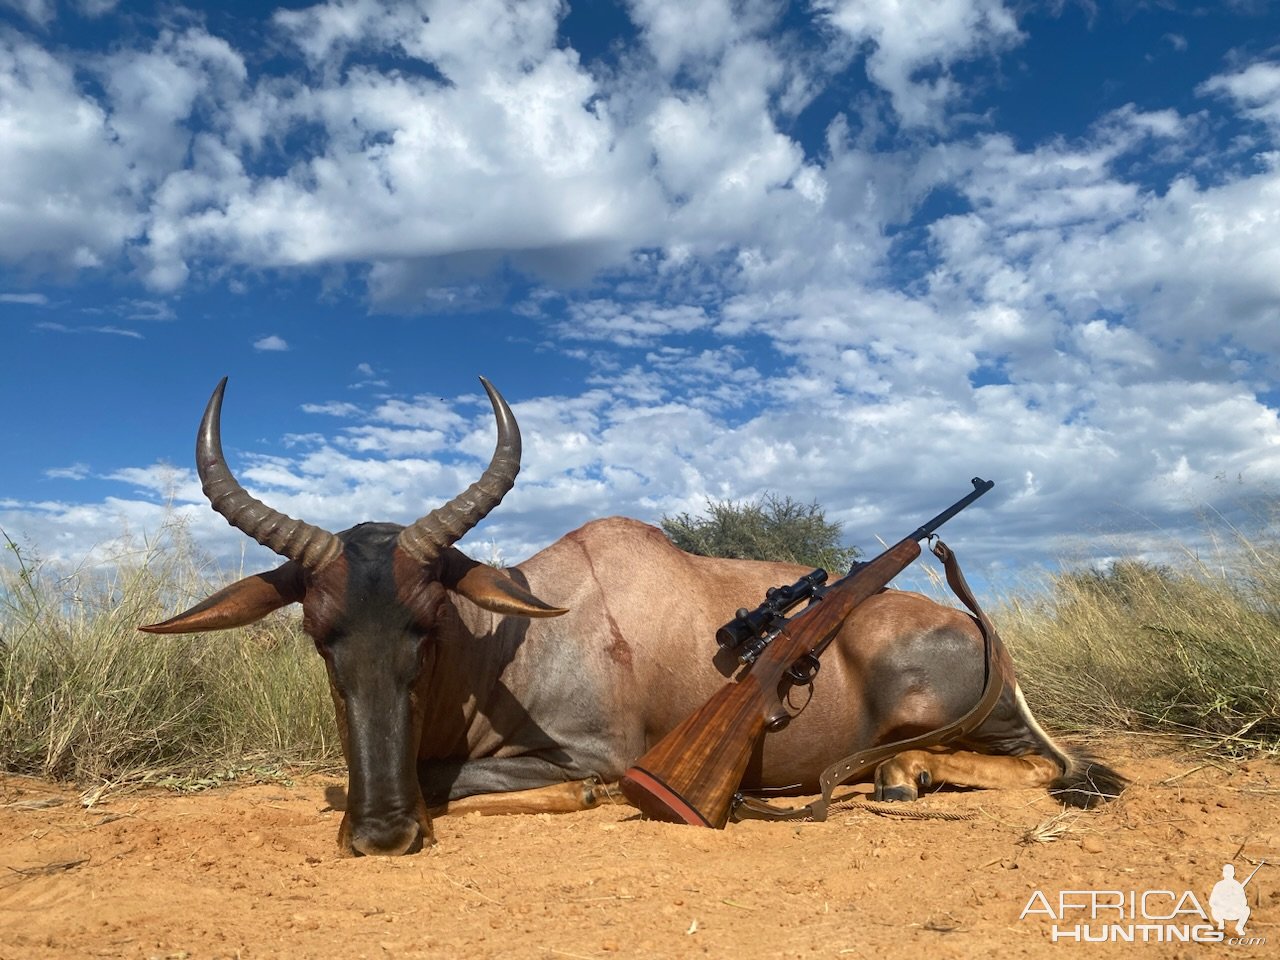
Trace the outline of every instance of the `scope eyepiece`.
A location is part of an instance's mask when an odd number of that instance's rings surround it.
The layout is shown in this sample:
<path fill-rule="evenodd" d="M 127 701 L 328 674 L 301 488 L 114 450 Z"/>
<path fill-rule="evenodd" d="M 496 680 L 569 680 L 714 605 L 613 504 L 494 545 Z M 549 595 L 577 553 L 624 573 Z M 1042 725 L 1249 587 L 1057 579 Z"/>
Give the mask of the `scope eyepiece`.
<path fill-rule="evenodd" d="M 751 614 L 745 608 L 741 608 L 734 619 L 725 624 L 716 631 L 716 640 L 720 646 L 730 650 L 735 649 L 753 637 L 758 636 L 760 631 L 747 620 Z"/>

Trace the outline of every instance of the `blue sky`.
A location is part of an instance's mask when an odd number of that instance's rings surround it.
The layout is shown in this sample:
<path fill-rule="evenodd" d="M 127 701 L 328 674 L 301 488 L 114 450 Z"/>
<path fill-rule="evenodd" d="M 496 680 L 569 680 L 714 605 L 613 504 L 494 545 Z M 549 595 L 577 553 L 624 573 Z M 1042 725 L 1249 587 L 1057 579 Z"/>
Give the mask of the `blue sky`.
<path fill-rule="evenodd" d="M 950 534 L 989 580 L 1015 579 L 1025 568 L 1132 554 L 1160 560 L 1203 545 L 1205 513 L 1244 519 L 1276 501 L 1280 469 L 1280 147 L 1280 13 L 1268 3 L 1003 4 L 995 0 L 622 2 L 223 4 L 206 8 L 90 0 L 0 0 L 0 331 L 4 352 L 0 527 L 34 553 L 60 563 L 109 559 L 176 516 L 215 557 L 238 559 L 243 540 L 203 504 L 191 465 L 196 422 L 218 378 L 229 374 L 223 437 L 240 480 L 276 507 L 336 531 L 364 519 L 412 520 L 474 480 L 492 446 L 492 422 L 475 377 L 487 375 L 512 402 L 525 434 L 524 472 L 506 502 L 464 542 L 478 556 L 516 561 L 590 518 L 618 513 L 649 519 L 768 491 L 821 502 L 863 549 L 897 537 L 964 492 L 969 476 L 991 476 L 998 488 Z"/>

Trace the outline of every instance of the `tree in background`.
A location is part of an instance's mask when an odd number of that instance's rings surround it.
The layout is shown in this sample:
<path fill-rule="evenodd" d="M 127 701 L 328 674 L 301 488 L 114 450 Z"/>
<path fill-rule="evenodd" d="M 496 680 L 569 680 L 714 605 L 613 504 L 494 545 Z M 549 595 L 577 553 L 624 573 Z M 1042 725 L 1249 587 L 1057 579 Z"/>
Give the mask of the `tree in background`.
<path fill-rule="evenodd" d="M 664 515 L 660 522 L 663 531 L 675 545 L 686 552 L 713 557 L 791 562 L 812 567 L 821 567 L 838 576 L 843 574 L 860 552 L 856 547 L 845 547 L 840 544 L 842 524 L 826 521 L 823 509 L 816 501 L 806 505 L 791 498 L 767 493 L 754 501 L 709 500 L 705 516 L 692 516 L 684 512 L 674 517 Z"/>

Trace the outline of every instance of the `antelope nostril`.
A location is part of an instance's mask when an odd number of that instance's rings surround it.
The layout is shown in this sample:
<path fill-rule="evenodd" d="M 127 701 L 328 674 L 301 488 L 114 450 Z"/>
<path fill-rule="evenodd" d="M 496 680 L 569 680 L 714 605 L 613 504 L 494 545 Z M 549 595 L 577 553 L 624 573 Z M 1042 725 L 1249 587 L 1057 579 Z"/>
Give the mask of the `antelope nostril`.
<path fill-rule="evenodd" d="M 424 840 L 422 828 L 416 819 L 396 817 L 387 819 L 372 819 L 364 820 L 354 826 L 351 835 L 352 849 L 358 855 L 395 856 L 417 852 L 422 849 Z"/>

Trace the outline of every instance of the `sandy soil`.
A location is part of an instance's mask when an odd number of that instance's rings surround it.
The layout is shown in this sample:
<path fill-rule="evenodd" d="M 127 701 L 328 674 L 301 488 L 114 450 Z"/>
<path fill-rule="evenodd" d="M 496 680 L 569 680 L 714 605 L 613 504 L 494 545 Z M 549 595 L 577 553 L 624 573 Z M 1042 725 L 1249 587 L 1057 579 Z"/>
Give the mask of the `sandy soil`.
<path fill-rule="evenodd" d="M 1043 909 L 1019 919 L 1037 889 L 1055 912 L 1063 890 L 1191 891 L 1207 911 L 1210 888 L 1230 861 L 1242 880 L 1262 858 L 1280 864 L 1280 763 L 1225 764 L 1131 740 L 1094 747 L 1136 781 L 1122 798 L 1101 811 L 1065 813 L 1039 791 L 938 793 L 909 806 L 910 810 L 971 815 L 965 820 L 887 818 L 859 805 L 837 810 L 827 823 L 741 823 L 720 832 L 640 821 L 629 806 L 611 806 L 564 816 L 447 817 L 436 821 L 438 844 L 427 853 L 397 859 L 337 857 L 334 843 L 342 801 L 341 780 L 311 778 L 292 784 L 257 784 L 187 795 L 153 792 L 109 795 L 88 808 L 75 790 L 30 780 L 0 779 L 0 956 L 6 960 L 85 957 L 170 958 L 332 958 L 897 957 L 1059 957 L 1102 950 L 1129 957 L 1280 956 L 1280 866 L 1263 866 L 1246 888 L 1253 911 L 1245 933 L 1262 944 L 1151 943 L 1115 948 L 1053 940 L 1054 921 Z M 1154 899 L 1152 913 L 1172 910 L 1167 897 Z M 1074 931 L 1080 911 L 1057 926 Z"/>

